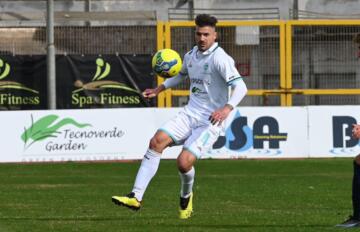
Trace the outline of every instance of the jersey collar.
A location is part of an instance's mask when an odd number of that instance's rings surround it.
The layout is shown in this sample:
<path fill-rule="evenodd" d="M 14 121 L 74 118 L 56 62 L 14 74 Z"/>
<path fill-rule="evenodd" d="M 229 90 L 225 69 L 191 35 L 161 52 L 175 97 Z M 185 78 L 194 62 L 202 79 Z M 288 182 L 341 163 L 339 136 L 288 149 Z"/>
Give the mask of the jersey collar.
<path fill-rule="evenodd" d="M 203 55 L 208 55 L 212 53 L 212 52 L 218 48 L 218 42 L 215 42 L 209 49 L 203 52 L 200 52 L 200 49 L 199 52 Z"/>

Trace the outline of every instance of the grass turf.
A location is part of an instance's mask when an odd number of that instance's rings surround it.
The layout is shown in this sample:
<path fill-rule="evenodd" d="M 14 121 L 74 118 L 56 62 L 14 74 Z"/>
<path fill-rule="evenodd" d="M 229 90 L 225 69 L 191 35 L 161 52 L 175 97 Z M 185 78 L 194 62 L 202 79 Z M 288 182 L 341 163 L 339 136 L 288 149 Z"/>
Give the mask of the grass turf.
<path fill-rule="evenodd" d="M 143 207 L 138 213 L 111 203 L 111 196 L 125 194 L 130 191 L 140 162 L 126 163 L 74 163 L 48 164 L 0 164 L 0 231 L 107 231 L 313 231 L 342 231 L 333 226 L 345 219 L 351 212 L 351 191 L 352 163 L 351 159 L 304 159 L 302 160 L 200 160 L 196 165 L 196 181 L 194 189 L 194 214 L 191 219 L 182 221 L 177 218 L 179 183 L 175 160 L 163 160 L 156 176 L 150 185 L 144 197 Z"/>

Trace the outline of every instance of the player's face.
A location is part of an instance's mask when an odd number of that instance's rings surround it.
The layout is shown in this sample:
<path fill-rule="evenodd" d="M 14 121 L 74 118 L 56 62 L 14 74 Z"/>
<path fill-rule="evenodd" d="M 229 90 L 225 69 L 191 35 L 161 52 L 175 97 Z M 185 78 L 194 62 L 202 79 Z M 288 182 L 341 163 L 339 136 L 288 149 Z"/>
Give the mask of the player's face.
<path fill-rule="evenodd" d="M 212 46 L 216 39 L 217 34 L 215 30 L 215 28 L 209 26 L 199 27 L 197 25 L 195 32 L 195 37 L 198 48 L 202 52 L 207 50 Z"/>

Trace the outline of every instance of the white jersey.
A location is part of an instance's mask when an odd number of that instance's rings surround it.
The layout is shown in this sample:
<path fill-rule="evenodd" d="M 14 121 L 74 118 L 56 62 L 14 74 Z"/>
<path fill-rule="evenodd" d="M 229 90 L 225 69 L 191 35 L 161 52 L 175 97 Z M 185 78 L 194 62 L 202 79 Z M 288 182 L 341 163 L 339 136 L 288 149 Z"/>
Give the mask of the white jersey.
<path fill-rule="evenodd" d="M 196 46 L 184 56 L 182 69 L 181 69 L 180 74 L 184 76 L 187 75 L 190 79 L 190 96 L 188 104 L 184 108 L 185 112 L 190 115 L 201 120 L 208 120 L 211 113 L 225 105 L 229 98 L 229 87 L 234 82 L 241 79 L 241 77 L 235 66 L 234 61 L 222 48 L 218 46 L 218 43 L 214 43 L 206 52 L 200 52 Z"/>

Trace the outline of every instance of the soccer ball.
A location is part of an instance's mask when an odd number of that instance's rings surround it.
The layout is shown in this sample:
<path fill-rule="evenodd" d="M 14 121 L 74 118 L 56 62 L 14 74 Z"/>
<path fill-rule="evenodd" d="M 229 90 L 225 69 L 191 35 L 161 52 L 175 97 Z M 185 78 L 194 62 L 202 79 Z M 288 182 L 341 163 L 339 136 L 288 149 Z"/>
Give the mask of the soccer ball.
<path fill-rule="evenodd" d="M 182 67 L 182 61 L 180 55 L 175 51 L 171 49 L 164 49 L 160 50 L 153 56 L 152 61 L 152 68 L 155 73 L 160 76 L 164 78 L 169 78 L 177 75 L 180 71 Z"/>

